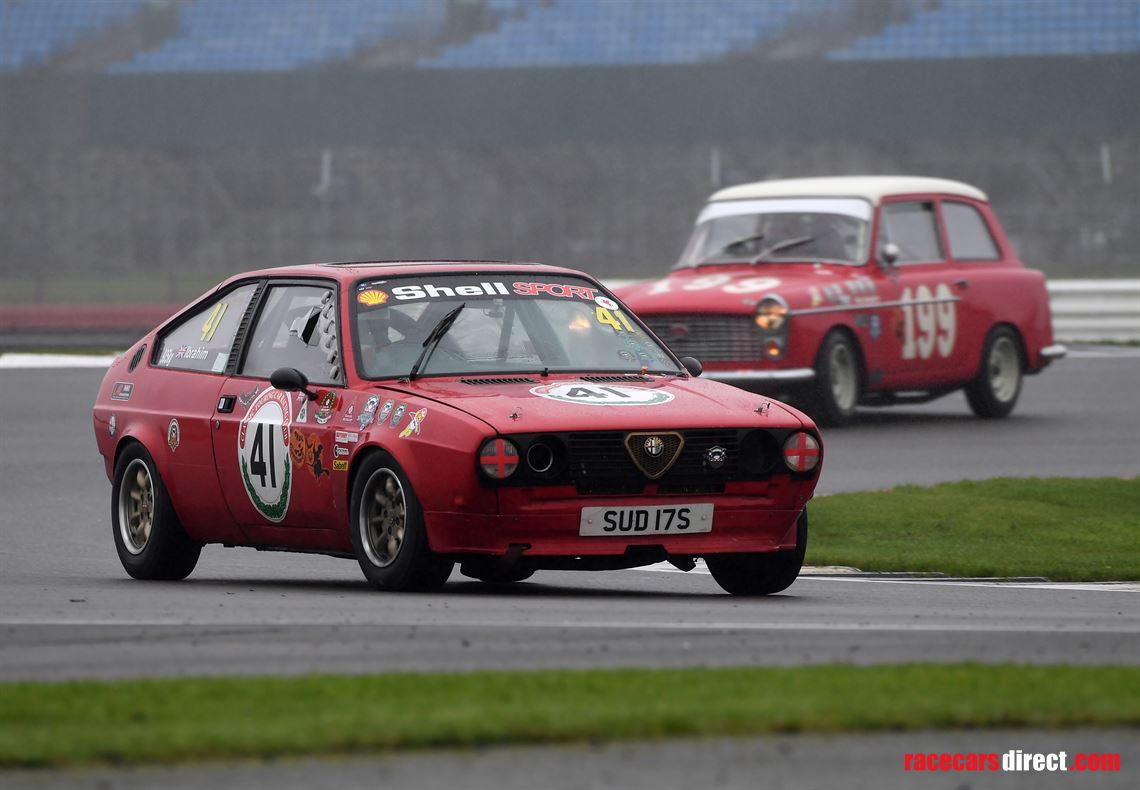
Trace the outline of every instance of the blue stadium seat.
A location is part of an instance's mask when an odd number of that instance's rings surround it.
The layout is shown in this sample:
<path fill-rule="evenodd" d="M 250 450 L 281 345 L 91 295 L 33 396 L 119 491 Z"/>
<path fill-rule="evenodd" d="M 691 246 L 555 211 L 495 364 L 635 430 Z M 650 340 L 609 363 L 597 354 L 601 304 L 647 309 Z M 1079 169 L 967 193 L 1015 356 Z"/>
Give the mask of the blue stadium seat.
<path fill-rule="evenodd" d="M 24 2 L 12 3 L 0 0 L 0 72 L 15 71 L 43 66 L 54 58 L 67 54 L 82 37 L 100 32 L 138 12 L 146 0 L 28 0 Z"/>

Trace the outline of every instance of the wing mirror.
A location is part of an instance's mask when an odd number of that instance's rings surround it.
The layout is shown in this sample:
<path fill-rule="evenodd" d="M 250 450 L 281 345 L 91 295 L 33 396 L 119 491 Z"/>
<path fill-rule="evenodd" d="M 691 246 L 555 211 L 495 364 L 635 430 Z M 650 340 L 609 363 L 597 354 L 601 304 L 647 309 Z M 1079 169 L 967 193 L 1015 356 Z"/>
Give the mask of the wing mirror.
<path fill-rule="evenodd" d="M 882 246 L 880 253 L 880 260 L 882 264 L 888 267 L 894 266 L 901 254 L 900 249 L 896 243 L 892 242 L 888 242 Z"/>
<path fill-rule="evenodd" d="M 701 363 L 696 358 L 689 356 L 681 357 L 679 361 L 690 375 L 694 377 L 699 377 L 703 370 Z"/>
<path fill-rule="evenodd" d="M 295 368 L 289 367 L 282 367 L 275 370 L 270 377 L 270 383 L 276 389 L 284 391 L 305 393 L 309 400 L 314 401 L 318 398 L 317 393 L 308 389 L 308 380 L 304 373 Z"/>

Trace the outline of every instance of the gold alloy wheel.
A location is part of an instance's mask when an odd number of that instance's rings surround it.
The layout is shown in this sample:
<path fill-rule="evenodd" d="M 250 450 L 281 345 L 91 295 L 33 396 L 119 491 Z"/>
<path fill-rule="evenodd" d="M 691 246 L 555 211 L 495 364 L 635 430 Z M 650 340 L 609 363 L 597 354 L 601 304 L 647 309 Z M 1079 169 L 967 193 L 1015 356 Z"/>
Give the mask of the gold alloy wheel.
<path fill-rule="evenodd" d="M 146 463 L 140 459 L 135 459 L 127 466 L 120 486 L 118 508 L 120 535 L 125 548 L 131 555 L 139 555 L 144 551 L 148 543 L 153 529 L 154 507 L 154 487 L 150 471 Z"/>
<path fill-rule="evenodd" d="M 406 506 L 403 488 L 396 474 L 391 469 L 381 468 L 372 474 L 364 489 L 358 519 L 358 526 L 362 545 L 370 562 L 377 567 L 386 567 L 395 561 L 403 544 L 407 527 Z"/>

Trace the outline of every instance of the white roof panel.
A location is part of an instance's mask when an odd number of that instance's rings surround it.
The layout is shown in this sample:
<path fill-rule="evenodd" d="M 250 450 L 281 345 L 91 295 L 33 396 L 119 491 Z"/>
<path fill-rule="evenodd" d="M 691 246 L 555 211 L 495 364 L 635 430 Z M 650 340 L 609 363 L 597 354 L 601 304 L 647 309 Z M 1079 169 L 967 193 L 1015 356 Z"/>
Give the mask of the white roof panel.
<path fill-rule="evenodd" d="M 963 196 L 983 201 L 989 200 L 983 191 L 964 183 L 947 179 L 910 176 L 839 176 L 833 177 L 803 178 L 765 181 L 742 184 L 717 191 L 708 200 L 715 201 L 780 197 L 860 197 L 877 204 L 885 197 L 896 195 L 915 194 L 946 194 Z"/>

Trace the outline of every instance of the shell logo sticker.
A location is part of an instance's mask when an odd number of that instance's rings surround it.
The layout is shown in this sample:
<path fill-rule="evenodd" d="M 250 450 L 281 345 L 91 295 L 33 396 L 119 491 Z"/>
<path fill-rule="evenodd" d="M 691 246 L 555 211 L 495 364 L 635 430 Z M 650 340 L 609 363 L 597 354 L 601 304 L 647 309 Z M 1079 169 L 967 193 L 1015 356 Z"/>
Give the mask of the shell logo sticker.
<path fill-rule="evenodd" d="M 674 399 L 674 395 L 666 390 L 637 387 L 608 385 L 602 386 L 579 381 L 570 381 L 538 386 L 530 389 L 530 393 L 537 396 L 562 402 L 593 406 L 649 406 L 667 403 Z"/>
<path fill-rule="evenodd" d="M 238 460 L 242 480 L 253 507 L 266 519 L 275 523 L 283 520 L 287 512 L 290 498 L 292 467 L 291 425 L 292 421 L 292 400 L 290 394 L 270 387 L 253 399 L 240 425 L 238 433 Z"/>
<path fill-rule="evenodd" d="M 358 293 L 357 302 L 367 307 L 375 307 L 386 303 L 389 297 L 386 292 L 376 289 L 371 289 Z"/>

